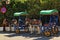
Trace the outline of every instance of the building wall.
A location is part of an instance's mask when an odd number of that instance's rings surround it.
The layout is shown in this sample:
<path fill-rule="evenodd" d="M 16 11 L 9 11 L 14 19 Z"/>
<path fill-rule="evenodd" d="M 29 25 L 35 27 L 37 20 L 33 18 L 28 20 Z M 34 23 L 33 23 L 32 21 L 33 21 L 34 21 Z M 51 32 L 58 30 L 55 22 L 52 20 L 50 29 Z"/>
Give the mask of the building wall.
<path fill-rule="evenodd" d="M 6 31 L 10 31 L 10 27 L 5 27 Z M 0 27 L 0 31 L 3 31 L 3 27 Z M 11 31 L 14 31 L 14 27 L 11 27 Z"/>

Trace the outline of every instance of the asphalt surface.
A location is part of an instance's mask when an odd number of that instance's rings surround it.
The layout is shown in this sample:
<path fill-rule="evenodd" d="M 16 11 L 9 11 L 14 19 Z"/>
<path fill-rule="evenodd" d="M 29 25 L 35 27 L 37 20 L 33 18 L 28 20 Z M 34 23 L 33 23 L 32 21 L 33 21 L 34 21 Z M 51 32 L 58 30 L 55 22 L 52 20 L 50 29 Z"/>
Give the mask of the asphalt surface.
<path fill-rule="evenodd" d="M 49 37 L 47 37 L 43 35 L 35 35 L 37 34 L 30 35 L 30 33 L 27 33 L 21 32 L 18 34 L 17 34 L 13 32 L 0 32 L 0 40 L 60 40 L 60 32 L 58 34 L 56 35 L 52 35 Z M 60 25 L 58 29 L 59 29 L 59 32 L 60 30 Z"/>
<path fill-rule="evenodd" d="M 18 33 L 20 34 L 6 32 L 0 32 L 0 40 L 60 40 L 60 32 L 56 35 L 55 35 L 48 37 L 47 37 L 43 35 L 37 35 L 35 34 L 31 35 L 28 33 Z"/>

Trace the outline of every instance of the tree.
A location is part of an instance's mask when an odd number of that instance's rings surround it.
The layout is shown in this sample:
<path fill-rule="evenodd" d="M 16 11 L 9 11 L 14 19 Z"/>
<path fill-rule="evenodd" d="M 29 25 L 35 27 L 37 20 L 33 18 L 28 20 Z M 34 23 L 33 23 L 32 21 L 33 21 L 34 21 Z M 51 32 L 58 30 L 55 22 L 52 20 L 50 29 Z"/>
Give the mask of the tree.
<path fill-rule="evenodd" d="M 37 18 L 35 17 L 39 17 L 37 16 L 39 11 L 40 11 L 40 0 L 35 0 L 31 1 L 33 0 L 28 0 L 27 3 L 27 7 L 28 5 L 27 10 L 30 15 L 30 17 Z"/>

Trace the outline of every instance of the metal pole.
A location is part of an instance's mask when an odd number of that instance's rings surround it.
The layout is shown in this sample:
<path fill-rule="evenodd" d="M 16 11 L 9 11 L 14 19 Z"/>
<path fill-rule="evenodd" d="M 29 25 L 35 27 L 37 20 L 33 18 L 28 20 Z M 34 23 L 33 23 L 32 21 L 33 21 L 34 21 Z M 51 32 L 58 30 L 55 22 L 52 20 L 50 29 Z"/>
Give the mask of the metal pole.
<path fill-rule="evenodd" d="M 3 31 L 6 31 L 5 28 L 6 25 L 3 25 Z M 4 17 L 5 20 L 5 14 L 3 15 Z"/>

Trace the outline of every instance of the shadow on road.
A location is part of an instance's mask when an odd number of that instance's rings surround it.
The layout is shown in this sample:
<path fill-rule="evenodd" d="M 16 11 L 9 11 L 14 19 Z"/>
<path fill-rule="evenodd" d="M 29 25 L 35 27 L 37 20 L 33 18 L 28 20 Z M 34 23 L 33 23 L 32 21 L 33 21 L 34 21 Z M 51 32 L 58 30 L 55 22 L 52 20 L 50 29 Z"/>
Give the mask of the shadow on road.
<path fill-rule="evenodd" d="M 13 33 L 11 33 L 7 35 L 4 36 L 8 37 L 12 37 L 19 36 L 28 37 L 32 37 L 29 33 L 21 32 L 19 34 Z"/>
<path fill-rule="evenodd" d="M 50 37 L 42 36 L 39 38 L 33 40 L 49 40 L 53 38 L 54 37 L 59 37 L 60 35 L 60 31 L 57 35 L 51 36 Z"/>
<path fill-rule="evenodd" d="M 30 35 L 26 33 L 23 34 L 16 34 L 4 35 L 7 37 L 16 37 L 14 36 L 18 37 L 16 36 L 22 36 L 26 38 L 28 37 L 31 38 L 35 38 L 32 40 L 48 40 L 54 37 L 50 36 L 52 37 L 48 37 L 39 35 Z"/>
<path fill-rule="evenodd" d="M 20 36 L 29 37 L 30 35 L 26 33 L 22 34 L 24 33 L 20 34 L 22 33 L 18 34 L 14 33 L 12 34 L 6 35 L 4 36 L 11 37 Z"/>
<path fill-rule="evenodd" d="M 32 39 L 35 40 L 48 40 L 54 37 L 40 37 L 42 38 Z"/>
<path fill-rule="evenodd" d="M 56 35 L 48 37 L 40 35 L 34 35 L 36 34 L 31 35 L 28 33 L 22 33 L 18 34 L 14 33 L 9 33 L 11 34 L 7 33 L 9 34 L 4 36 L 8 37 L 13 37 L 17 36 L 15 37 L 19 36 L 32 38 L 34 37 L 35 39 L 33 40 L 49 40 L 53 38 L 54 37 L 59 37 L 60 36 L 60 32 Z"/>

